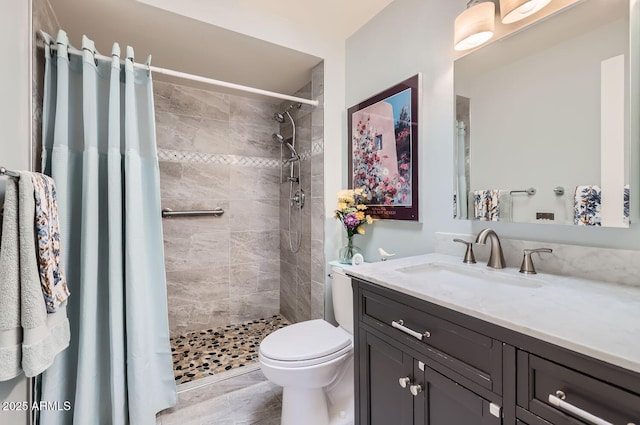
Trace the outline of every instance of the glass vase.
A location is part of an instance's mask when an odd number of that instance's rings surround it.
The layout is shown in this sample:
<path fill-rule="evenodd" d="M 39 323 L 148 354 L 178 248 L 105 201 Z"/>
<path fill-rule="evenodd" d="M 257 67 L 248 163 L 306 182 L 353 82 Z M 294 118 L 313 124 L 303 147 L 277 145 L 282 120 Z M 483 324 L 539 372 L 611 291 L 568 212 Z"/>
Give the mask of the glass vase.
<path fill-rule="evenodd" d="M 361 254 L 363 253 L 361 249 L 353 244 L 353 239 L 355 235 L 350 235 L 352 236 L 348 236 L 348 240 L 347 245 L 343 246 L 339 251 L 338 259 L 340 263 L 345 264 L 351 264 L 353 256 L 358 253 Z"/>

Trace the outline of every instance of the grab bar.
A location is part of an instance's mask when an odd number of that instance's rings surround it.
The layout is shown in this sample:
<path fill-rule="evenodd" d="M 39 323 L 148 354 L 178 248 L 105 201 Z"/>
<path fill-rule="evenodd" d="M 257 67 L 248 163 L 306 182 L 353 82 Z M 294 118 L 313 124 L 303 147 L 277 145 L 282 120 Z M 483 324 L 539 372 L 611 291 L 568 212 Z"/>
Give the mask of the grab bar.
<path fill-rule="evenodd" d="M 536 189 L 532 187 L 529 188 L 525 190 L 514 190 L 510 191 L 510 194 L 517 193 L 525 193 L 530 196 L 535 195 L 536 193 Z"/>
<path fill-rule="evenodd" d="M 224 210 L 222 208 L 218 208 L 211 210 L 203 210 L 181 211 L 175 211 L 169 208 L 163 208 L 162 211 L 162 218 L 177 217 L 182 216 L 186 217 L 201 216 L 220 216 L 224 214 Z"/>

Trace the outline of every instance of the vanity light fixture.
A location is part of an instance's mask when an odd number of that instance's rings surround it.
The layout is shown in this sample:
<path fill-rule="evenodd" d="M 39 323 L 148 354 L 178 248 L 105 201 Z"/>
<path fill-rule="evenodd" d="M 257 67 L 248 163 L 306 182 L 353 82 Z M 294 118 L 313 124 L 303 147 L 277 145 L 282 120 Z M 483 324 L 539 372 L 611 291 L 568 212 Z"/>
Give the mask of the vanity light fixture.
<path fill-rule="evenodd" d="M 467 4 L 467 9 L 458 16 L 455 21 L 454 42 L 454 49 L 458 51 L 464 51 L 478 46 L 486 42 L 493 37 L 495 22 L 495 4 L 491 1 L 470 0 Z"/>
<path fill-rule="evenodd" d="M 552 0 L 500 0 L 501 23 L 506 24 L 510 24 L 521 20 L 536 13 L 549 4 Z"/>

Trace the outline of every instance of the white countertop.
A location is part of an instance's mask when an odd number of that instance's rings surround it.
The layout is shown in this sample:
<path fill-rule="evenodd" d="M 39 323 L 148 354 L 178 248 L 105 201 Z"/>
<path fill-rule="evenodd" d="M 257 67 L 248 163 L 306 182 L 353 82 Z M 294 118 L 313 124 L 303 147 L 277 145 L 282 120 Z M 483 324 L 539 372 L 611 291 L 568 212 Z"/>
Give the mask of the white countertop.
<path fill-rule="evenodd" d="M 347 274 L 468 315 L 522 333 L 627 369 L 640 373 L 640 287 L 634 287 L 541 273 L 530 276 L 523 275 L 513 268 L 494 270 L 481 263 L 471 265 L 463 264 L 461 258 L 435 253 L 355 266 L 344 266 Z M 429 281 L 418 274 L 407 273 L 400 270 L 425 264 L 451 266 L 458 270 L 487 277 L 486 282 L 464 282 L 464 278 L 455 283 L 442 281 L 435 278 Z M 523 285 L 500 283 L 502 277 L 513 279 Z"/>

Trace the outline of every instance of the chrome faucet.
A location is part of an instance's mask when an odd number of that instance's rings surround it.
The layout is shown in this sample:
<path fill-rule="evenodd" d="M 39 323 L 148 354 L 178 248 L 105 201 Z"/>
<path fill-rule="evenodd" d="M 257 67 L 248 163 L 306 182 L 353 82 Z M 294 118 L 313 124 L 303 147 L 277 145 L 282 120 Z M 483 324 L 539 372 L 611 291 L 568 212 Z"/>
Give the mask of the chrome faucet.
<path fill-rule="evenodd" d="M 488 228 L 484 229 L 477 235 L 476 242 L 478 244 L 484 245 L 486 242 L 487 236 L 490 240 L 491 244 L 490 251 L 490 256 L 486 266 L 498 269 L 505 268 L 505 261 L 499 238 L 498 237 L 494 230 Z"/>

